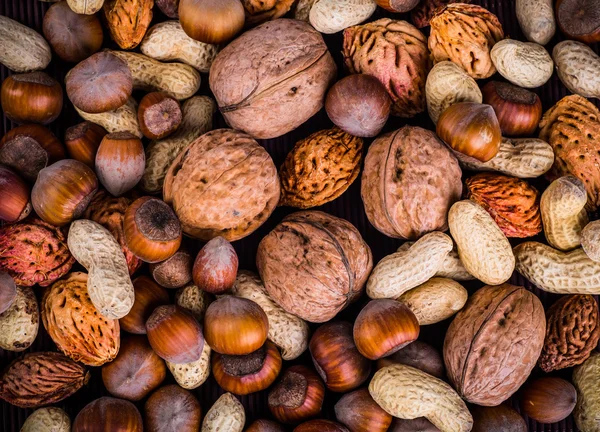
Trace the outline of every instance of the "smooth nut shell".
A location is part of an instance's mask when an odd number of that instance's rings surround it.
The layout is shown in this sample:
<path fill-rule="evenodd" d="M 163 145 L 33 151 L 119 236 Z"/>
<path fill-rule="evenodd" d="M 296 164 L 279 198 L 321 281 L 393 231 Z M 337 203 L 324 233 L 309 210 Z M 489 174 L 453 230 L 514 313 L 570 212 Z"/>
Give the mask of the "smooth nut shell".
<path fill-rule="evenodd" d="M 94 168 L 96 155 L 99 146 L 102 140 L 107 133 L 105 129 L 94 123 L 85 121 L 67 129 L 65 135 L 65 145 L 69 154 L 70 158 L 83 162 L 91 168 Z"/>
<path fill-rule="evenodd" d="M 349 430 L 344 426 L 332 421 L 328 420 L 319 419 L 315 419 L 301 424 L 295 428 L 294 428 L 293 432 L 349 432 Z"/>
<path fill-rule="evenodd" d="M 145 156 L 143 144 L 140 139 L 128 132 L 118 132 L 109 134 L 104 136 L 97 150 L 95 161 L 95 169 L 99 180 L 106 189 L 114 196 L 119 196 L 132 189 L 141 179 L 143 175 L 145 167 Z"/>
<path fill-rule="evenodd" d="M 218 44 L 227 42 L 243 29 L 245 18 L 245 11 L 240 0 L 180 0 L 178 14 L 183 28 L 187 35 L 193 39 L 210 44 Z"/>
<path fill-rule="evenodd" d="M 593 0 L 558 0 L 556 3 L 556 19 L 562 33 L 569 39 L 574 39 L 589 44 L 596 42 L 600 42 L 600 11 L 598 2 Z"/>
<path fill-rule="evenodd" d="M 164 288 L 179 288 L 189 283 L 192 279 L 192 256 L 186 249 L 180 248 L 174 255 L 162 262 L 150 264 L 149 269 L 155 281 Z"/>
<path fill-rule="evenodd" d="M 474 405 L 471 408 L 474 422 L 472 432 L 528 432 L 528 425 L 518 412 L 506 404 L 501 404 L 497 406 L 485 407 Z"/>
<path fill-rule="evenodd" d="M 286 432 L 283 426 L 273 421 L 269 420 L 259 419 L 250 424 L 245 430 L 245 432 Z"/>
<path fill-rule="evenodd" d="M 56 120 L 62 111 L 63 103 L 63 94 L 61 85 L 54 79 L 44 72 L 34 72 L 30 73 L 11 75 L 2 82 L 1 93 L 1 105 L 6 117 L 16 123 L 36 123 L 47 124 Z"/>
<path fill-rule="evenodd" d="M 568 417 L 575 407 L 577 400 L 577 392 L 574 386 L 569 382 L 563 379 L 554 377 L 544 377 L 535 380 L 525 385 L 520 394 L 520 404 L 522 412 L 531 418 L 541 423 L 556 423 L 561 421 Z"/>
<path fill-rule="evenodd" d="M 375 432 L 386 432 L 390 426 L 392 420 L 392 416 L 382 409 L 373 399 L 369 393 L 368 389 L 364 388 L 346 394 L 336 403 L 334 408 L 336 419 L 347 427 L 352 432 L 360 432 L 364 431 Z"/>
<path fill-rule="evenodd" d="M 129 333 L 140 334 L 146 334 L 146 322 L 154 310 L 159 306 L 169 304 L 170 299 L 166 290 L 146 276 L 141 276 L 132 281 L 135 292 L 135 299 L 133 305 L 128 314 L 119 320 L 121 328 Z"/>
<path fill-rule="evenodd" d="M 422 341 L 416 340 L 388 357 L 382 358 L 377 361 L 377 370 L 395 363 L 404 364 L 421 370 L 437 378 L 441 379 L 445 379 L 445 373 L 443 360 L 441 354 L 432 346 Z"/>
<path fill-rule="evenodd" d="M 145 426 L 144 430 L 147 432 L 164 432 L 168 431 L 187 432 L 196 432 L 200 430 L 202 410 L 199 403 L 195 396 L 190 392 L 176 385 L 168 385 L 157 390 L 147 400 L 144 407 L 145 417 Z"/>
<path fill-rule="evenodd" d="M 32 207 L 30 201 L 30 188 L 13 170 L 7 167 L 0 165 L 0 221 L 8 223 L 16 222 L 25 218 L 30 214 Z"/>
<path fill-rule="evenodd" d="M 102 397 L 86 405 L 77 415 L 73 423 L 72 432 L 103 432 L 108 430 L 117 432 L 143 432 L 143 423 L 142 418 L 137 408 L 131 402 L 120 399 L 109 397 Z"/>
<path fill-rule="evenodd" d="M 192 272 L 194 284 L 207 293 L 218 294 L 222 293 L 230 289 L 233 285 L 236 278 L 239 262 L 238 257 L 234 248 L 224 237 L 219 236 L 212 239 L 205 244 L 199 252 L 194 261 Z"/>

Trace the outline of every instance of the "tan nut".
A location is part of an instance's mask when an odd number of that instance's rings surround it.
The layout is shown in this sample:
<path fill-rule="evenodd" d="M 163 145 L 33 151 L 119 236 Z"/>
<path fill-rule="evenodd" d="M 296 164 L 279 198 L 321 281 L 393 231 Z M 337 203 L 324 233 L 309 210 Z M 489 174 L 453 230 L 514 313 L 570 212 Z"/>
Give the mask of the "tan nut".
<path fill-rule="evenodd" d="M 204 344 L 200 359 L 189 363 L 177 364 L 166 362 L 168 368 L 178 384 L 185 389 L 192 390 L 202 385 L 209 377 L 211 370 L 210 362 L 211 352 L 210 346 L 206 343 Z"/>
<path fill-rule="evenodd" d="M 535 43 L 508 39 L 504 39 L 494 45 L 490 53 L 491 58 L 497 70 L 502 76 L 515 85 L 526 88 L 534 88 L 539 87 L 546 83 L 552 75 L 554 70 L 554 62 L 544 47 Z"/>
<path fill-rule="evenodd" d="M 309 20 L 311 25 L 321 33 L 330 34 L 336 33 L 344 29 L 361 23 L 369 18 L 375 11 L 377 7 L 375 0 L 315 0 L 311 8 L 309 14 Z"/>
<path fill-rule="evenodd" d="M 453 249 L 448 253 L 441 266 L 436 273 L 435 277 L 451 279 L 457 281 L 466 281 L 475 279 L 465 268 L 461 261 L 455 246 L 454 245 Z M 405 242 L 398 248 L 397 252 L 406 251 L 415 243 L 413 242 Z"/>
<path fill-rule="evenodd" d="M 10 69 L 15 72 L 27 72 L 45 69 L 50 62 L 52 56 L 50 47 L 48 43 L 38 32 L 20 23 L 5 16 L 0 15 L 0 58 L 0 62 Z"/>
<path fill-rule="evenodd" d="M 230 393 L 223 394 L 207 412 L 202 424 L 201 432 L 218 432 L 222 431 L 233 432 L 242 432 L 245 422 L 245 413 L 243 405 Z"/>
<path fill-rule="evenodd" d="M 17 294 L 11 306 L 4 312 L 0 316 L 0 348 L 4 350 L 18 352 L 23 351 L 31 346 L 37 336 L 38 332 L 40 317 L 37 299 L 31 287 L 16 286 Z"/>
<path fill-rule="evenodd" d="M 75 109 L 80 116 L 84 119 L 101 126 L 109 133 L 124 132 L 129 132 L 139 138 L 143 137 L 138 121 L 137 113 L 138 107 L 137 103 L 132 97 L 123 105 L 115 110 L 102 113 L 87 113 L 82 111 L 75 107 Z"/>
<path fill-rule="evenodd" d="M 568 40 L 559 43 L 553 48 L 552 56 L 556 65 L 558 75 L 563 84 L 573 93 L 590 98 L 600 98 L 600 76 L 597 71 L 600 70 L 600 57 L 588 45 L 576 41 Z"/>
<path fill-rule="evenodd" d="M 581 244 L 582 248 L 586 254 L 592 261 L 600 263 L 600 221 L 594 221 L 589 223 L 585 226 L 581 232 Z"/>
<path fill-rule="evenodd" d="M 27 418 L 20 431 L 21 432 L 71 432 L 71 422 L 69 417 L 63 409 L 55 407 L 49 407 L 47 408 L 41 408 L 36 410 Z"/>
<path fill-rule="evenodd" d="M 553 36 L 556 30 L 556 26 L 554 14 L 554 2 L 551 0 L 515 0 L 515 6 L 517 19 L 525 37 L 530 41 L 542 45 L 546 45 Z"/>
<path fill-rule="evenodd" d="M 577 427 L 581 430 L 587 432 L 600 432 L 600 418 L 598 414 L 600 409 L 600 392 L 598 392 L 598 382 L 600 382 L 600 353 L 594 352 L 585 362 L 574 369 L 572 379 L 577 391 L 577 402 L 573 413 Z"/>

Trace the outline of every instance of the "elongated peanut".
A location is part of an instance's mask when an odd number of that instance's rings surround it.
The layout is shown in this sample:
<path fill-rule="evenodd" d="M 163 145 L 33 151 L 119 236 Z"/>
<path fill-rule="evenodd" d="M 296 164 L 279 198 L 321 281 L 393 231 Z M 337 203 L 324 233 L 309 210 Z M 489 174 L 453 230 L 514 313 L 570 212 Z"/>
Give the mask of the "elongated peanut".
<path fill-rule="evenodd" d="M 552 55 L 557 69 L 557 74 L 564 85 L 573 93 L 589 98 L 600 98 L 600 74 L 597 73 L 600 68 L 600 57 L 587 45 L 578 41 L 567 40 L 559 43 L 554 47 Z"/>
<path fill-rule="evenodd" d="M 596 262 L 600 262 L 600 221 L 593 221 L 585 226 L 581 233 L 581 244 L 582 248 L 586 254 L 592 261 Z"/>
<path fill-rule="evenodd" d="M 417 241 L 407 250 L 394 253 L 385 257 L 377 264 L 367 282 L 366 292 L 370 298 L 397 298 L 405 292 L 425 282 L 434 276 L 453 247 L 452 239 L 446 234 L 439 232 L 433 232 L 425 235 Z"/>
<path fill-rule="evenodd" d="M 190 390 L 197 388 L 207 380 L 210 374 L 211 368 L 210 364 L 211 348 L 206 342 L 204 344 L 200 359 L 191 363 L 177 364 L 166 362 L 168 368 L 178 384 L 183 388 Z"/>
<path fill-rule="evenodd" d="M 139 139 L 143 137 L 138 121 L 137 112 L 137 102 L 131 97 L 124 105 L 115 110 L 102 113 L 93 114 L 84 112 L 75 107 L 76 110 L 83 119 L 99 125 L 103 127 L 108 133 L 123 132 L 129 132 L 138 137 Z"/>
<path fill-rule="evenodd" d="M 554 15 L 554 5 L 552 0 L 516 0 L 515 4 L 517 20 L 524 34 L 529 41 L 537 43 L 541 45 L 546 45 L 553 36 L 556 30 L 556 25 Z"/>
<path fill-rule="evenodd" d="M 600 393 L 598 390 L 598 384 L 600 381 L 600 353 L 594 352 L 584 363 L 574 368 L 572 379 L 577 391 L 577 402 L 573 414 L 574 414 L 575 422 L 579 430 L 587 432 L 600 432 Z"/>
<path fill-rule="evenodd" d="M 318 31 L 322 33 L 329 34 L 336 33 L 344 29 L 361 23 L 366 20 L 374 13 L 377 8 L 377 3 L 373 0 L 315 0 L 309 12 L 309 20 L 311 25 Z"/>
<path fill-rule="evenodd" d="M 209 410 L 203 420 L 201 432 L 242 432 L 245 422 L 245 413 L 243 405 L 230 393 L 225 393 L 219 398 Z"/>
<path fill-rule="evenodd" d="M 25 72 L 41 70 L 46 68 L 50 62 L 51 58 L 51 50 L 49 45 L 43 37 L 36 31 L 16 21 L 4 16 L 0 15 L 0 62 L 10 69 L 15 72 Z"/>
<path fill-rule="evenodd" d="M 554 63 L 550 55 L 543 46 L 532 42 L 525 42 L 509 39 L 504 39 L 495 44 L 491 50 L 490 55 L 495 67 L 502 76 L 515 85 L 526 88 L 534 88 L 539 87 L 547 82 L 553 74 L 554 68 Z"/>
<path fill-rule="evenodd" d="M 460 310 L 465 304 L 468 297 L 468 293 L 464 287 L 454 280 L 443 278 L 435 277 L 420 285 L 408 291 L 400 296 L 397 300 L 407 305 L 416 316 L 420 325 L 430 325 L 444 320 L 452 316 Z"/>
<path fill-rule="evenodd" d="M 466 281 L 475 279 L 465 268 L 459 257 L 455 245 L 452 250 L 448 253 L 441 266 L 435 274 L 434 277 L 446 278 L 458 281 Z M 399 252 L 408 250 L 415 242 L 405 242 L 396 250 Z"/>
<path fill-rule="evenodd" d="M 559 178 L 552 182 L 542 194 L 540 208 L 545 236 L 551 246 L 562 251 L 567 251 L 578 247 L 581 243 L 581 232 L 588 222 L 588 216 L 585 207 L 587 200 L 587 193 L 583 181 L 572 175 L 568 175 Z"/>
<path fill-rule="evenodd" d="M 536 242 L 525 242 L 515 247 L 514 251 L 516 260 L 516 270 L 542 290 L 560 294 L 600 294 L 600 264 L 591 260 L 580 247 L 570 252 L 562 252 L 544 244 Z"/>

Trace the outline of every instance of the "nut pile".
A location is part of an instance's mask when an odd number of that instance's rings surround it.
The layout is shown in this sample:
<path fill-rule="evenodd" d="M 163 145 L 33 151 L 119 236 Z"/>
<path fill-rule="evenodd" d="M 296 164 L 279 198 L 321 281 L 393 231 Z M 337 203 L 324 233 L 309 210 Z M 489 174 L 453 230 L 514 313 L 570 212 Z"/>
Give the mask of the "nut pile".
<path fill-rule="evenodd" d="M 21 431 L 336 432 L 527 431 L 526 418 L 542 423 L 559 423 L 571 415 L 581 432 L 600 432 L 600 317 L 596 297 L 600 289 L 600 112 L 591 99 L 600 97 L 600 14 L 597 0 L 514 0 L 515 14 L 526 40 L 510 39 L 500 17 L 478 4 L 449 0 L 44 0 L 44 19 L 37 31 L 7 16 L 0 16 L 0 62 L 9 72 L 0 87 L 0 106 L 10 129 L 0 140 L 0 350 L 16 352 L 0 374 L 0 400 L 20 408 L 36 409 L 23 423 Z M 73 417 L 56 405 L 73 398 L 96 376 L 103 389 Z M 539 89 L 552 79 L 573 93 L 543 108 Z M 212 376 L 221 395 L 211 406 L 199 401 L 197 390 Z M 240 396 L 263 393 L 265 412 L 247 413 Z M 372 236 L 385 236 L 398 250 L 383 257 Z M 552 298 L 513 284 L 515 271 Z M 294 136 L 283 154 L 263 140 Z M 351 207 L 352 223 L 333 214 L 341 202 Z M 51 60 L 68 70 L 64 79 L 52 75 Z M 443 336 L 443 347 L 427 344 L 433 332 Z M 328 125 L 317 130 L 308 128 L 319 115 Z M 45 330 L 53 343 L 43 351 L 40 334 Z M 559 31 L 563 41 L 547 45 Z"/>

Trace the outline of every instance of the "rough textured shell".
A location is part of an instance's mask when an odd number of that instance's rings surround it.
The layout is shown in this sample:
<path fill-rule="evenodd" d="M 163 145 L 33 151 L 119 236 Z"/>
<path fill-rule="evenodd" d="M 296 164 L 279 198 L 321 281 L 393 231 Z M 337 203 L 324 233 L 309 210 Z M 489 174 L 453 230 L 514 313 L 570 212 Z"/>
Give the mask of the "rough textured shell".
<path fill-rule="evenodd" d="M 553 147 L 555 154 L 554 166 L 547 174 L 548 179 L 552 180 L 567 174 L 572 174 L 582 180 L 586 187 L 588 195 L 587 210 L 594 211 L 600 203 L 600 160 L 600 112 L 596 106 L 586 99 L 577 95 L 570 95 L 562 99 L 545 113 L 540 123 L 540 139 L 547 141 Z"/>
<path fill-rule="evenodd" d="M 322 108 L 326 91 L 336 76 L 336 66 L 320 34 L 307 23 L 285 19 L 276 19 L 246 32 L 229 44 L 217 55 L 209 75 L 210 87 L 226 120 L 231 127 L 244 131 L 256 138 L 272 138 L 280 136 L 296 128 L 315 114 Z"/>
<path fill-rule="evenodd" d="M 408 239 L 416 239 L 428 232 L 447 229 L 447 213 L 451 205 L 460 198 L 462 192 L 461 171 L 456 159 L 448 148 L 437 137 L 433 132 L 418 127 L 406 126 L 397 131 L 383 135 L 374 141 L 369 148 L 361 181 L 361 194 L 367 216 L 372 225 L 387 236 Z"/>
<path fill-rule="evenodd" d="M 243 405 L 239 402 L 237 398 L 230 393 L 225 393 L 219 398 L 206 414 L 202 424 L 201 432 L 218 432 L 222 431 L 235 432 L 242 432 L 245 422 L 245 413 Z"/>
<path fill-rule="evenodd" d="M 443 353 L 448 377 L 461 396 L 469 402 L 484 406 L 495 406 L 507 399 L 520 388 L 535 366 L 543 345 L 546 328 L 546 323 L 543 306 L 537 296 L 521 287 L 505 284 L 498 286 L 485 286 L 470 297 L 465 308 L 456 315 L 446 334 Z"/>
<path fill-rule="evenodd" d="M 55 407 L 49 407 L 47 408 L 41 408 L 36 410 L 27 418 L 20 431 L 21 432 L 71 432 L 71 422 L 69 417 L 63 409 Z"/>
<path fill-rule="evenodd" d="M 448 235 L 441 232 L 432 232 L 424 236 L 405 250 L 400 250 L 383 258 L 376 266 L 370 276 L 367 283 L 367 295 L 372 298 L 397 298 L 407 291 L 424 283 L 435 275 L 454 246 L 452 240 Z"/>
<path fill-rule="evenodd" d="M 139 139 L 143 137 L 138 121 L 137 112 L 138 106 L 136 101 L 132 97 L 123 105 L 115 110 L 97 114 L 87 113 L 82 111 L 75 107 L 75 109 L 80 116 L 84 119 L 102 126 L 108 133 L 123 132 L 129 132 L 138 137 Z"/>
<path fill-rule="evenodd" d="M 482 94 L 475 80 L 468 75 L 461 67 L 450 61 L 442 61 L 435 65 L 427 76 L 425 91 L 426 95 L 427 107 L 430 118 L 436 124 L 442 112 L 452 104 L 460 102 L 471 102 L 482 103 Z"/>
<path fill-rule="evenodd" d="M 436 10 L 448 4 L 455 3 L 470 3 L 472 0 L 421 0 L 411 12 L 411 19 L 415 26 L 420 29 L 429 26 L 431 18 L 435 15 Z"/>
<path fill-rule="evenodd" d="M 39 316 L 38 303 L 33 290 L 29 287 L 25 287 L 17 286 L 17 294 L 11 306 L 4 312 L 0 316 L 0 348 L 4 350 L 19 352 L 29 348 L 37 337 L 39 325 Z"/>
<path fill-rule="evenodd" d="M 51 61 L 51 50 L 49 45 L 43 37 L 38 32 L 7 17 L 0 15 L 0 62 L 13 71 L 18 73 L 45 69 Z"/>
<path fill-rule="evenodd" d="M 446 278 L 458 281 L 466 281 L 475 279 L 464 267 L 459 257 L 455 245 L 443 261 L 440 267 L 437 271 L 434 276 L 441 278 Z M 397 252 L 407 251 L 415 242 L 405 242 L 398 248 Z"/>
<path fill-rule="evenodd" d="M 530 42 L 522 42 L 517 40 L 505 39 L 494 45 L 490 53 L 494 65 L 500 74 L 509 81 L 518 86 L 526 88 L 534 88 L 539 87 L 546 83 L 553 74 L 554 66 L 552 59 L 544 47 L 538 44 Z"/>
<path fill-rule="evenodd" d="M 178 384 L 183 388 L 190 390 L 194 389 L 202 385 L 209 377 L 211 369 L 210 364 L 211 348 L 206 342 L 204 344 L 200 359 L 191 363 L 177 364 L 166 362 L 168 368 Z"/>
<path fill-rule="evenodd" d="M 218 129 L 203 135 L 187 147 L 174 161 L 165 177 L 163 193 L 164 199 L 172 205 L 180 220 L 185 233 L 193 237 L 207 241 L 219 235 L 231 241 L 245 237 L 257 229 L 270 215 L 279 201 L 280 191 L 279 180 L 275 166 L 268 152 L 247 134 L 229 129 Z"/>
<path fill-rule="evenodd" d="M 216 109 L 216 104 L 213 99 L 207 96 L 194 96 L 182 104 L 182 121 L 178 129 L 167 138 L 157 141 L 153 141 L 146 147 L 146 168 L 140 185 L 146 192 L 155 194 L 162 191 L 165 176 L 170 166 L 180 153 L 190 144 L 202 135 L 212 129 L 213 124 L 212 119 Z"/>
<path fill-rule="evenodd" d="M 206 44 L 195 40 L 186 35 L 178 20 L 170 20 L 155 25 L 149 29 L 140 45 L 140 49 L 142 53 L 151 58 L 162 61 L 179 61 L 191 66 L 201 72 L 208 73 L 212 64 L 219 50 L 218 45 Z"/>
<path fill-rule="evenodd" d="M 188 286 L 178 289 L 176 293 L 175 300 L 176 304 L 190 311 L 199 322 L 203 321 L 205 312 L 210 302 L 210 300 L 207 294 L 195 285 L 188 285 Z"/>
<path fill-rule="evenodd" d="M 547 172 L 552 166 L 554 162 L 554 153 L 551 146 L 546 142 L 540 139 L 531 138 L 513 139 L 503 137 L 497 155 L 488 162 L 482 162 L 474 158 L 469 157 L 458 152 L 454 152 L 461 165 L 469 170 L 480 171 L 496 171 L 508 175 L 521 178 L 536 178 Z"/>
<path fill-rule="evenodd" d="M 37 284 L 41 286 L 48 286 L 68 272 L 76 260 L 68 249 L 64 233 L 61 229 L 34 218 L 30 218 L 25 221 L 17 224 L 9 225 L 0 228 L 0 270 L 5 271 L 14 279 L 17 285 L 30 286 Z M 31 257 L 31 260 L 23 260 L 23 257 Z"/>
<path fill-rule="evenodd" d="M 556 25 L 554 15 L 554 5 L 552 0 L 515 0 L 515 6 L 517 19 L 523 33 L 529 41 L 537 43 L 541 45 L 546 45 L 553 36 L 556 30 Z"/>
<path fill-rule="evenodd" d="M 44 326 L 52 339 L 63 353 L 75 361 L 91 366 L 100 366 L 113 360 L 119 351 L 120 341 L 119 324 L 118 320 L 107 320 L 98 314 L 90 299 L 87 290 L 88 277 L 86 273 L 75 272 L 56 282 L 44 292 L 41 308 Z"/>
<path fill-rule="evenodd" d="M 154 0 L 106 0 L 103 6 L 105 21 L 112 38 L 122 49 L 133 49 L 140 43 L 146 32 L 153 16 L 152 9 L 154 4 Z"/>
<path fill-rule="evenodd" d="M 595 262 L 600 262 L 600 221 L 597 220 L 587 224 L 584 228 L 581 233 L 581 244 L 582 248 L 588 257 Z"/>
<path fill-rule="evenodd" d="M 569 40 L 558 43 L 554 48 L 552 56 L 556 64 L 558 76 L 564 85 L 572 92 L 585 97 L 593 98 L 600 98 L 600 77 L 597 72 L 600 68 L 600 57 L 587 45 L 576 41 Z"/>
<path fill-rule="evenodd" d="M 283 360 L 292 360 L 300 356 L 306 349 L 308 345 L 309 329 L 306 322 L 292 314 L 287 312 L 273 301 L 267 292 L 262 282 L 258 276 L 250 272 L 241 270 L 238 274 L 234 285 L 231 291 L 234 295 L 251 300 L 258 304 L 263 310 L 267 316 L 269 323 L 268 339 L 280 348 Z"/>
<path fill-rule="evenodd" d="M 310 11 L 316 0 L 298 0 L 295 6 L 294 11 L 294 19 L 309 22 Z"/>
<path fill-rule="evenodd" d="M 450 232 L 456 244 L 460 258 L 468 272 L 486 284 L 498 285 L 507 281 L 511 276 L 515 267 L 515 259 L 510 244 L 502 231 L 483 207 L 469 200 L 463 200 L 453 205 L 448 216 Z"/>
<path fill-rule="evenodd" d="M 108 319 L 118 319 L 127 315 L 134 303 L 134 289 L 130 278 L 126 261 L 120 246 L 110 232 L 100 225 L 91 220 L 75 220 L 70 227 L 68 237 L 68 246 L 76 260 L 88 270 L 88 293 L 93 304 L 101 315 Z"/>
<path fill-rule="evenodd" d="M 260 242 L 256 256 L 258 270 L 268 293 L 274 301 L 286 311 L 310 322 L 325 322 L 332 318 L 352 301 L 360 296 L 367 278 L 372 268 L 372 255 L 370 249 L 356 228 L 347 221 L 318 211 L 305 211 L 294 213 L 288 216 Z"/>
<path fill-rule="evenodd" d="M 369 392 L 377 404 L 391 415 L 398 418 L 410 419 L 425 417 L 442 432 L 469 432 L 473 425 L 473 419 L 462 399 L 447 383 L 420 370 L 403 364 L 395 364 L 381 369 L 375 373 L 369 385 Z"/>
<path fill-rule="evenodd" d="M 377 3 L 373 0 L 316 0 L 311 7 L 309 14 L 309 20 L 312 26 L 321 33 L 330 34 L 336 33 L 348 27 L 359 24 L 368 19 L 375 11 L 377 7 Z"/>
<path fill-rule="evenodd" d="M 94 14 L 99 11 L 102 7 L 105 0 L 67 0 L 68 6 L 75 12 L 79 14 L 83 14 L 90 15 Z"/>
<path fill-rule="evenodd" d="M 541 369 L 548 373 L 554 370 L 575 366 L 584 362 L 590 355 L 597 345 L 600 337 L 600 328 L 598 306 L 594 298 L 589 295 L 571 295 L 561 297 L 547 310 L 547 324 L 545 342 L 538 363 Z"/>
<path fill-rule="evenodd" d="M 587 432 L 600 432 L 600 419 L 598 416 L 598 411 L 600 404 L 600 392 L 598 392 L 598 383 L 600 380 L 600 353 L 595 352 L 581 365 L 574 369 L 572 379 L 577 391 L 577 403 L 574 412 L 575 423 L 580 430 Z"/>
<path fill-rule="evenodd" d="M 296 0 L 241 0 L 245 9 L 246 17 L 246 25 L 256 25 L 270 20 L 274 20 L 279 18 L 286 14 L 291 8 Z"/>
<path fill-rule="evenodd" d="M 344 32 L 343 52 L 345 63 L 351 73 L 360 73 L 374 76 L 383 84 L 392 100 L 392 114 L 402 117 L 412 117 L 425 110 L 425 82 L 429 67 L 427 39 L 419 30 L 407 22 L 384 18 L 367 24 L 348 28 Z"/>
<path fill-rule="evenodd" d="M 319 131 L 302 140 L 298 141 L 287 157 L 279 172 L 282 187 L 279 205 L 286 205 L 301 208 L 307 208 L 319 206 L 335 199 L 342 195 L 358 176 L 363 152 L 363 140 L 347 133 L 337 128 Z"/>

